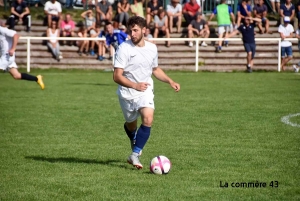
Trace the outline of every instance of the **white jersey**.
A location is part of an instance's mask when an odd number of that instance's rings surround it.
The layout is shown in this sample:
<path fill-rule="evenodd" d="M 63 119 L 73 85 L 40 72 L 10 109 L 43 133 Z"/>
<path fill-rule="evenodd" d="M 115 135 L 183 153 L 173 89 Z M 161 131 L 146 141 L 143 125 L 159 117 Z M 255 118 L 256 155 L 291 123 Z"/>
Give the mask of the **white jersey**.
<path fill-rule="evenodd" d="M 158 65 L 158 54 L 156 45 L 145 40 L 145 47 L 138 47 L 133 44 L 131 40 L 127 40 L 120 45 L 116 53 L 114 65 L 115 68 L 124 68 L 123 76 L 131 81 L 136 83 L 143 82 L 148 82 L 150 85 L 145 92 L 137 91 L 137 90 L 119 85 L 117 92 L 120 98 L 124 99 L 129 100 L 143 96 L 145 93 L 149 93 L 153 94 L 153 81 L 151 77 L 152 75 L 153 68 L 156 68 Z"/>
<path fill-rule="evenodd" d="M 47 1 L 45 5 L 44 10 L 48 12 L 49 14 L 56 15 L 61 12 L 62 12 L 61 4 L 59 2 L 55 1 L 54 5 L 51 1 Z"/>
<path fill-rule="evenodd" d="M 13 38 L 16 33 L 16 31 L 8 29 L 9 28 L 1 27 L 0 25 L 0 56 L 7 55 L 12 46 L 13 42 Z"/>

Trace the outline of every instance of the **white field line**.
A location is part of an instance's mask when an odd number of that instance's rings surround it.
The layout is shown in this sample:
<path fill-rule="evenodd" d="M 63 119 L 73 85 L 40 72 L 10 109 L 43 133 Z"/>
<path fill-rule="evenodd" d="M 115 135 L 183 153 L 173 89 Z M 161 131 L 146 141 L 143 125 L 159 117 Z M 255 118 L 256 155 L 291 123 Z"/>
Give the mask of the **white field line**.
<path fill-rule="evenodd" d="M 290 114 L 281 118 L 281 121 L 286 124 L 294 127 L 299 127 L 300 129 L 300 124 L 294 123 L 289 120 L 293 117 L 300 116 L 300 113 L 295 113 L 297 114 Z"/>

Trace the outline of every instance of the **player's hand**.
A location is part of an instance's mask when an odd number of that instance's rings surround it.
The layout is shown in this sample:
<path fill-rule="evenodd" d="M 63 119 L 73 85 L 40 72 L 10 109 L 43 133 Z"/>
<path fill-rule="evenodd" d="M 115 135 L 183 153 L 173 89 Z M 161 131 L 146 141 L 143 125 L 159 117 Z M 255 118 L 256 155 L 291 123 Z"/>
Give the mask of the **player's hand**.
<path fill-rule="evenodd" d="M 175 82 L 171 82 L 170 84 L 173 89 L 175 89 L 176 92 L 179 92 L 180 90 L 180 84 L 179 84 Z"/>
<path fill-rule="evenodd" d="M 150 84 L 145 82 L 139 82 L 141 83 L 136 83 L 136 86 L 133 88 L 136 89 L 138 91 L 145 91 L 148 87 L 149 85 L 150 87 Z"/>
<path fill-rule="evenodd" d="M 10 49 L 9 51 L 9 55 L 12 56 L 14 55 L 15 49 Z"/>

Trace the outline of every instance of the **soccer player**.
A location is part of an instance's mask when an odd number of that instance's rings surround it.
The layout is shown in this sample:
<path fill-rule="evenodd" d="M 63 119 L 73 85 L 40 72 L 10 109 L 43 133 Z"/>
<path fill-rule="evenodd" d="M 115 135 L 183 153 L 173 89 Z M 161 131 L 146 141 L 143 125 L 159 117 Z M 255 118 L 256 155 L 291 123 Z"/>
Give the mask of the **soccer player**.
<path fill-rule="evenodd" d="M 127 162 L 131 164 L 139 170 L 143 167 L 139 159 L 141 152 L 149 138 L 154 114 L 154 101 L 152 73 L 158 80 L 169 84 L 177 93 L 180 89 L 180 85 L 167 76 L 158 66 L 158 54 L 156 45 L 145 40 L 144 38 L 144 34 L 146 30 L 146 21 L 144 18 L 137 16 L 132 16 L 128 22 L 128 28 L 131 39 L 124 42 L 120 45 L 116 53 L 114 67 L 113 79 L 118 84 L 119 84 L 117 92 L 119 97 L 119 101 L 125 120 L 124 129 L 131 142 L 132 154 L 128 157 Z M 137 118 L 141 116 L 142 123 L 137 130 Z"/>
<path fill-rule="evenodd" d="M 252 21 L 261 22 L 261 19 L 259 18 L 245 17 L 244 20 L 244 24 L 239 26 L 237 30 L 234 31 L 227 36 L 227 38 L 231 37 L 235 35 L 239 32 L 242 34 L 242 38 L 245 50 L 247 53 L 247 57 L 246 55 L 247 61 L 247 72 L 251 73 L 252 71 L 251 66 L 253 69 L 253 61 L 255 54 L 256 49 L 255 38 L 255 22 Z"/>
<path fill-rule="evenodd" d="M 41 75 L 35 76 L 30 75 L 25 73 L 20 73 L 17 68 L 18 68 L 16 63 L 15 62 L 15 52 L 19 37 L 15 30 L 11 30 L 5 27 L 5 25 L 4 21 L 0 20 L 0 69 L 4 71 L 8 71 L 11 75 L 13 78 L 18 80 L 20 79 L 32 81 L 36 81 L 40 86 L 43 90 L 45 88 Z"/>

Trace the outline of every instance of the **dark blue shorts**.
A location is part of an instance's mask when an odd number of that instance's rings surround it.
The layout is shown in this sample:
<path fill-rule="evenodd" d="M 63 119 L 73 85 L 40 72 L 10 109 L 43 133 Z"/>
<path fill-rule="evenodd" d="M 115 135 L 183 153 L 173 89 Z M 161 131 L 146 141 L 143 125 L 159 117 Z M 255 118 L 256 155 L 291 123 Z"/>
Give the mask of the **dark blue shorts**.
<path fill-rule="evenodd" d="M 255 55 L 256 45 L 255 43 L 244 43 L 244 48 L 247 53 L 251 52 L 252 54 L 252 59 L 253 59 Z"/>
<path fill-rule="evenodd" d="M 288 46 L 290 47 L 281 47 L 281 56 L 282 58 L 287 57 L 292 57 L 293 53 L 292 52 L 292 46 Z"/>

